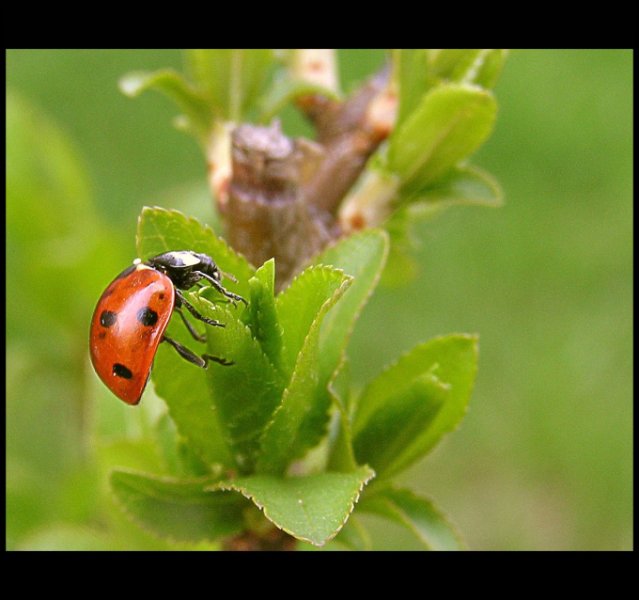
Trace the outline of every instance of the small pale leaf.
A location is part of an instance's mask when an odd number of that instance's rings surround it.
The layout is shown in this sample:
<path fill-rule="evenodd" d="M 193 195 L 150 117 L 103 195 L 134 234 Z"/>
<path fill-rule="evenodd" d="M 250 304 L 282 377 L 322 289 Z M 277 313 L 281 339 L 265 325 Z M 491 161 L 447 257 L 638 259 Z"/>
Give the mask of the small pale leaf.
<path fill-rule="evenodd" d="M 129 73 L 120 79 L 119 84 L 120 90 L 129 97 L 136 97 L 146 90 L 157 90 L 173 100 L 184 114 L 197 133 L 204 137 L 212 125 L 212 112 L 205 99 L 186 81 L 182 75 L 170 69 L 152 72 L 135 72 Z"/>
<path fill-rule="evenodd" d="M 265 93 L 260 102 L 260 121 L 264 122 L 268 122 L 278 114 L 288 104 L 300 96 L 316 95 L 335 100 L 340 98 L 334 90 L 311 83 L 307 81 L 292 78 L 286 75 L 275 78 L 268 90 Z"/>
<path fill-rule="evenodd" d="M 185 51 L 186 61 L 192 77 L 209 101 L 218 118 L 238 122 L 242 119 L 246 111 L 255 105 L 272 67 L 274 58 L 273 51 L 268 49 L 194 49 Z"/>
<path fill-rule="evenodd" d="M 402 188 L 410 190 L 423 187 L 443 176 L 459 162 L 474 152 L 486 139 L 492 130 L 496 113 L 496 103 L 491 93 L 477 86 L 462 84 L 444 84 L 430 90 L 411 114 L 389 139 L 388 158 L 388 168 L 402 179 Z"/>

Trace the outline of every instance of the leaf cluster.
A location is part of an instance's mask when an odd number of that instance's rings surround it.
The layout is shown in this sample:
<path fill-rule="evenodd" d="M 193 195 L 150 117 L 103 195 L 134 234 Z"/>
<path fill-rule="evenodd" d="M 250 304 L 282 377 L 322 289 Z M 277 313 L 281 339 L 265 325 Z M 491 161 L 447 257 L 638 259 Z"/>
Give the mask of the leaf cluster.
<path fill-rule="evenodd" d="M 347 342 L 360 312 L 377 283 L 388 254 L 388 234 L 374 229 L 343 239 L 322 253 L 279 294 L 274 294 L 274 265 L 272 260 L 255 269 L 208 228 L 176 211 L 145 207 L 138 223 L 138 252 L 142 258 L 171 249 L 187 248 L 212 255 L 223 272 L 232 273 L 237 280 L 227 286 L 247 299 L 248 306 L 225 303 L 215 291 L 207 288 L 186 292 L 191 302 L 206 316 L 225 323 L 223 328 L 207 327 L 206 352 L 234 362 L 230 367 L 211 363 L 206 372 L 177 359 L 171 348 L 160 347 L 152 376 L 156 392 L 165 402 L 168 412 L 158 419 L 154 434 L 164 460 L 164 472 L 150 473 L 120 469 L 112 472 L 111 487 L 120 504 L 135 521 L 158 536 L 177 541 L 218 541 L 248 530 L 258 533 L 274 525 L 300 540 L 320 547 L 334 537 L 347 546 L 361 548 L 369 541 L 358 520 L 346 524 L 355 506 L 405 525 L 429 548 L 458 548 L 460 543 L 455 531 L 429 500 L 392 484 L 393 477 L 429 452 L 445 434 L 456 426 L 466 409 L 476 369 L 477 341 L 473 335 L 450 335 L 416 346 L 355 394 L 348 377 Z M 179 318 L 169 324 L 171 336 L 186 344 L 192 345 Z"/>
<path fill-rule="evenodd" d="M 301 95 L 312 93 L 320 93 L 328 97 L 335 97 L 335 92 L 317 85 L 293 77 L 286 67 L 290 60 L 289 53 L 265 49 L 193 49 L 184 51 L 185 68 L 183 74 L 170 68 L 152 72 L 138 71 L 128 73 L 119 82 L 121 91 L 132 98 L 147 90 L 155 90 L 167 96 L 177 105 L 181 112 L 175 124 L 192 133 L 206 146 L 215 122 L 268 121 L 272 118 L 293 99 Z"/>
<path fill-rule="evenodd" d="M 411 231 L 416 222 L 440 214 L 442 210 L 454 205 L 501 206 L 504 195 L 497 180 L 489 173 L 471 164 L 469 159 L 492 133 L 497 113 L 497 104 L 492 90 L 498 79 L 508 53 L 502 49 L 403 49 L 392 51 L 393 84 L 398 100 L 397 114 L 393 130 L 385 143 L 372 158 L 359 190 L 354 191 L 352 201 L 346 200 L 345 211 L 362 210 L 369 212 L 376 210 L 383 216 L 392 241 L 387 281 L 402 282 L 416 270 L 412 255 L 416 242 Z"/>

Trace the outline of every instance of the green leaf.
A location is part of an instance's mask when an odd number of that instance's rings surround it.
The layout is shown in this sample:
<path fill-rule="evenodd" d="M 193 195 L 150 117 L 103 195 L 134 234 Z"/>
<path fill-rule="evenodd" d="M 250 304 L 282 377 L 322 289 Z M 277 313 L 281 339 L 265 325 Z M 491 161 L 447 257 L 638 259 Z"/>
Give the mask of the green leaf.
<path fill-rule="evenodd" d="M 389 287 L 396 287 L 405 284 L 415 278 L 420 268 L 414 257 L 415 251 L 420 247 L 422 240 L 414 234 L 416 224 L 423 219 L 438 213 L 440 209 L 424 203 L 412 202 L 406 200 L 395 209 L 385 223 L 385 228 L 390 236 L 390 248 L 388 260 L 382 276 L 382 284 Z M 424 207 L 429 208 L 431 214 L 425 214 Z"/>
<path fill-rule="evenodd" d="M 211 108 L 207 104 L 206 99 L 180 74 L 170 69 L 164 69 L 153 72 L 135 72 L 129 73 L 120 79 L 119 84 L 121 92 L 130 97 L 136 97 L 145 91 L 150 89 L 159 91 L 174 101 L 187 118 L 190 125 L 199 136 L 204 138 L 211 129 L 213 116 Z"/>
<path fill-rule="evenodd" d="M 387 476 L 404 468 L 424 455 L 436 445 L 445 433 L 452 431 L 459 423 L 466 411 L 472 389 L 477 368 L 477 337 L 465 334 L 452 334 L 447 336 L 439 337 L 417 346 L 394 363 L 367 385 L 359 400 L 353 427 L 354 437 L 362 436 L 369 425 L 376 422 L 381 411 L 386 410 L 386 406 L 404 394 L 418 393 L 414 381 L 425 374 L 432 374 L 442 383 L 449 387 L 443 403 L 436 416 L 425 429 L 417 433 L 412 443 L 403 449 L 384 473 Z M 423 385 L 428 387 L 429 383 L 423 382 L 416 386 Z"/>
<path fill-rule="evenodd" d="M 384 403 L 373 412 L 362 427 L 356 431 L 353 441 L 354 453 L 359 463 L 371 464 L 379 477 L 397 471 L 417 458 L 414 447 L 417 440 L 429 429 L 445 401 L 449 391 L 430 371 L 414 378 L 398 391 L 391 390 Z"/>
<path fill-rule="evenodd" d="M 283 333 L 283 344 L 282 361 L 285 372 L 292 374 L 298 355 L 306 337 L 322 306 L 344 282 L 344 273 L 337 271 L 334 267 L 318 265 L 310 267 L 296 277 L 290 285 L 276 297 L 276 307 L 279 320 Z"/>
<path fill-rule="evenodd" d="M 351 425 L 349 419 L 345 414 L 340 412 L 331 437 L 331 442 L 327 467 L 329 470 L 341 472 L 350 472 L 357 468 L 358 464 L 354 454 L 353 447 Z"/>
<path fill-rule="evenodd" d="M 332 400 L 328 389 L 332 379 L 343 359 L 346 346 L 355 322 L 376 284 L 387 255 L 388 242 L 386 233 L 379 230 L 369 230 L 346 238 L 326 250 L 314 259 L 315 265 L 330 264 L 355 278 L 340 300 L 325 316 L 320 331 L 319 372 L 314 398 L 306 401 L 310 409 L 300 426 L 298 439 L 304 442 L 300 448 L 292 449 L 292 454 L 298 456 L 303 449 L 311 447 L 317 443 L 325 431 L 329 416 L 329 411 Z M 277 300 L 282 304 L 284 312 L 290 315 L 291 325 L 295 325 L 299 311 L 294 307 L 304 305 L 305 301 L 300 290 L 286 290 Z M 335 454 L 333 461 L 343 470 L 350 461 L 347 455 L 338 459 Z M 288 326 L 283 324 L 286 333 Z M 315 305 L 322 299 L 318 298 Z"/>
<path fill-rule="evenodd" d="M 350 369 L 348 360 L 345 355 L 328 386 L 328 392 L 333 403 L 338 409 L 337 417 L 329 436 L 329 448 L 327 469 L 332 471 L 347 472 L 355 470 L 358 466 L 353 452 L 350 414 L 351 410 Z"/>
<path fill-rule="evenodd" d="M 395 128 L 399 127 L 418 105 L 428 89 L 430 83 L 428 77 L 428 51 L 423 49 L 397 49 L 392 52 L 394 76 L 397 82 L 399 94 L 399 102 Z"/>
<path fill-rule="evenodd" d="M 344 354 L 328 385 L 328 390 L 333 398 L 339 410 L 346 415 L 350 414 L 352 408 L 351 403 L 352 396 L 350 383 L 351 379 L 350 372 L 350 362 L 346 354 Z"/>
<path fill-rule="evenodd" d="M 226 444 L 219 416 L 211 397 L 205 371 L 179 357 L 175 350 L 167 344 L 160 344 L 156 355 L 152 376 L 156 393 L 166 402 L 170 416 L 181 436 L 187 440 L 190 447 L 204 462 L 210 465 L 223 465 L 231 467 L 234 463 Z M 169 336 L 197 353 L 203 353 L 203 347 L 192 339 L 177 314 L 172 321 L 167 332 Z"/>
<path fill-rule="evenodd" d="M 283 478 L 266 475 L 258 475 L 221 482 L 207 488 L 213 490 L 235 490 L 253 501 L 263 512 L 265 517 L 281 529 L 298 539 L 309 542 L 320 547 L 336 535 L 347 521 L 363 488 L 374 475 L 372 470 L 365 466 L 351 473 L 332 473 L 328 472 L 301 477 Z"/>
<path fill-rule="evenodd" d="M 500 76 L 506 59 L 508 55 L 508 50 L 504 49 L 482 49 L 472 65 L 471 69 L 466 75 L 465 80 L 476 84 L 488 89 L 493 88 Z"/>
<path fill-rule="evenodd" d="M 353 280 L 341 271 L 326 267 L 308 267 L 291 285 L 293 297 L 298 293 L 310 293 L 312 285 L 314 297 L 321 290 L 325 295 L 325 300 L 320 306 L 308 330 L 297 356 L 290 382 L 284 392 L 280 403 L 261 439 L 261 452 L 257 465 L 258 472 L 282 474 L 290 462 L 315 444 L 323 431 L 323 419 L 319 424 L 320 432 L 306 431 L 302 429 L 303 424 L 315 410 L 315 401 L 318 383 L 319 363 L 319 341 L 320 327 L 326 313 L 342 296 Z M 289 348 L 296 343 L 297 331 L 291 338 Z"/>
<path fill-rule="evenodd" d="M 254 269 L 243 256 L 234 252 L 223 239 L 219 237 L 207 226 L 200 224 L 196 219 L 190 218 L 175 210 L 168 210 L 158 207 L 144 207 L 138 220 L 137 237 L 137 248 L 139 256 L 145 259 L 168 251 L 189 250 L 207 254 L 212 257 L 223 272 L 232 274 L 238 282 L 224 281 L 225 287 L 247 298 L 250 292 L 248 281 L 255 273 Z"/>
<path fill-rule="evenodd" d="M 198 542 L 204 540 L 212 541 L 240 532 L 243 527 L 242 513 L 246 506 L 237 495 L 222 491 L 204 491 L 213 484 L 212 479 L 181 480 L 115 469 L 111 474 L 110 483 L 112 491 L 125 512 L 137 523 L 146 530 L 160 537 L 180 541 Z"/>
<path fill-rule="evenodd" d="M 259 342 L 253 337 L 250 329 L 239 318 L 235 308 L 223 306 L 214 306 L 201 297 L 197 305 L 192 295 L 195 306 L 205 314 L 224 323 L 225 327 L 216 328 L 208 334 L 208 353 L 233 362 L 229 367 L 210 362 L 206 372 L 209 384 L 209 394 L 217 410 L 225 441 L 231 450 L 234 462 L 241 472 L 250 472 L 254 467 L 259 448 L 259 440 L 274 411 L 281 399 L 284 383 L 281 376 L 263 352 Z"/>
<path fill-rule="evenodd" d="M 274 278 L 275 270 L 274 259 L 270 259 L 256 271 L 255 276 L 249 280 L 250 292 L 250 299 L 246 314 L 245 321 L 251 329 L 254 338 L 259 342 L 264 353 L 275 367 L 281 369 L 282 331 L 279 323 L 275 305 L 274 290 Z"/>
<path fill-rule="evenodd" d="M 433 77 L 453 82 L 473 83 L 488 89 L 494 86 L 502 70 L 508 51 L 504 49 L 442 49 L 438 50 L 429 50 L 429 71 Z"/>
<path fill-rule="evenodd" d="M 501 206 L 503 202 L 503 193 L 499 184 L 493 176 L 477 167 L 469 166 L 455 168 L 444 178 L 422 190 L 417 191 L 407 200 L 412 203 L 421 202 L 432 205 L 478 205 L 494 207 Z"/>
<path fill-rule="evenodd" d="M 260 101 L 260 122 L 268 122 L 280 112 L 289 103 L 301 96 L 312 95 L 320 95 L 329 99 L 340 100 L 336 91 L 307 81 L 292 78 L 287 74 L 282 74 L 274 79 L 272 83 Z"/>
<path fill-rule="evenodd" d="M 264 49 L 195 49 L 185 51 L 187 66 L 194 80 L 206 96 L 220 119 L 239 122 L 250 108 L 255 105 L 273 65 L 274 58 L 272 50 Z"/>
<path fill-rule="evenodd" d="M 478 51 L 477 49 L 428 49 L 428 64 L 430 75 L 442 80 L 459 82 L 460 78 L 460 74 L 464 73 L 472 62 Z"/>
<path fill-rule="evenodd" d="M 496 103 L 491 93 L 478 87 L 464 84 L 447 84 L 438 86 L 427 93 L 417 107 L 405 121 L 390 137 L 388 151 L 388 168 L 402 179 L 402 187 L 411 190 L 423 187 L 443 176 L 460 161 L 470 155 L 485 141 L 492 129 L 496 113 Z"/>
<path fill-rule="evenodd" d="M 446 518 L 434 505 L 429 499 L 421 497 L 409 490 L 388 488 L 369 496 L 365 496 L 362 500 L 360 507 L 362 511 L 374 513 L 387 518 L 398 523 L 410 530 L 426 548 L 432 550 L 461 550 L 465 547 L 457 531 Z"/>
<path fill-rule="evenodd" d="M 384 230 L 370 229 L 343 239 L 327 249 L 313 260 L 315 264 L 326 264 L 342 270 L 355 279 L 342 299 L 326 317 L 322 326 L 320 341 L 320 379 L 326 385 L 337 369 L 353 330 L 356 321 L 378 282 L 388 254 L 388 235 Z"/>
<path fill-rule="evenodd" d="M 502 49 L 402 49 L 393 51 L 393 63 L 394 73 L 399 89 L 399 108 L 395 126 L 397 129 L 417 107 L 427 91 L 442 84 L 453 83 L 473 84 L 488 89 L 494 87 L 509 51 Z"/>

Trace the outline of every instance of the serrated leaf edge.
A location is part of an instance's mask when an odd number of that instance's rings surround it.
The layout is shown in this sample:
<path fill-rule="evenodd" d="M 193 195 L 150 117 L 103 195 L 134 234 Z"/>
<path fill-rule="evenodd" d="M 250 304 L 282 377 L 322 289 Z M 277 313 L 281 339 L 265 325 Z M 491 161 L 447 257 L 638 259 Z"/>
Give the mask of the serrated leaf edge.
<path fill-rule="evenodd" d="M 270 357 L 263 351 L 260 343 L 253 335 L 249 326 L 236 316 L 234 317 L 232 312 L 224 305 L 217 305 L 207 298 L 199 295 L 199 290 L 187 293 L 198 295 L 198 301 L 203 303 L 213 316 L 219 317 L 221 313 L 222 315 L 231 315 L 231 319 L 226 319 L 224 323 L 229 322 L 229 320 L 233 320 L 237 323 L 238 327 L 242 329 L 242 334 L 252 341 L 249 342 L 261 353 L 265 360 L 273 370 L 274 377 L 278 380 L 282 380 L 279 376 L 279 371 L 270 359 Z"/>
<path fill-rule="evenodd" d="M 347 511 L 338 528 L 324 540 L 320 542 L 316 542 L 306 537 L 297 534 L 286 527 L 281 526 L 270 517 L 266 507 L 258 502 L 252 494 L 243 487 L 239 486 L 232 482 L 220 482 L 204 489 L 213 491 L 213 489 L 236 491 L 240 493 L 246 498 L 252 501 L 259 510 L 261 510 L 265 517 L 274 524 L 277 528 L 302 541 L 308 542 L 317 547 L 321 547 L 336 536 L 348 520 L 356 505 L 366 484 L 376 476 L 374 470 L 367 465 L 363 465 L 368 469 L 368 476 L 361 481 L 350 502 Z"/>
<path fill-rule="evenodd" d="M 316 333 L 319 337 L 319 331 L 324 317 L 343 295 L 345 291 L 349 288 L 354 278 L 346 273 L 341 269 L 324 265 L 310 266 L 305 271 L 316 267 L 334 272 L 340 272 L 344 277 L 343 281 L 324 302 L 320 307 L 305 336 L 301 346 L 290 378 L 282 394 L 281 401 L 274 411 L 269 421 L 262 432 L 260 439 L 260 446 L 268 430 L 272 427 L 279 412 L 283 409 L 285 401 L 288 396 L 290 388 L 298 368 L 298 363 L 309 338 Z"/>
<path fill-rule="evenodd" d="M 251 277 L 255 275 L 255 268 L 245 256 L 231 247 L 224 238 L 216 234 L 214 230 L 206 223 L 201 223 L 197 218 L 185 215 L 184 213 L 176 209 L 167 209 L 156 205 L 152 206 L 144 205 L 137 219 L 136 238 L 136 249 L 139 249 L 140 240 L 139 231 L 140 226 L 145 213 L 152 212 L 158 212 L 183 219 L 190 224 L 195 224 L 202 228 L 222 245 L 223 251 L 229 254 L 229 256 L 236 256 L 246 263 L 246 265 L 251 273 Z M 181 248 L 176 250 L 192 250 L 192 248 Z M 157 237 L 164 240 L 164 236 L 160 234 Z M 149 257 L 140 257 L 144 259 Z"/>
<path fill-rule="evenodd" d="M 327 386 L 329 389 L 345 358 L 346 354 L 346 348 L 361 314 L 377 286 L 380 280 L 386 264 L 390 250 L 390 236 L 386 230 L 375 228 L 353 235 L 349 239 L 369 237 L 379 234 L 379 237 L 382 241 L 382 258 L 380 262 L 380 267 L 377 271 L 366 293 L 358 305 L 357 309 L 354 313 L 346 333 L 337 365 L 331 374 L 328 380 Z M 322 254 L 328 250 L 333 248 L 340 242 L 338 241 L 324 249 Z M 355 279 L 358 275 L 348 275 Z"/>
<path fill-rule="evenodd" d="M 457 333 L 451 333 L 449 334 L 444 334 L 433 337 L 423 342 L 417 344 L 402 353 L 394 360 L 383 368 L 374 378 L 375 380 L 380 376 L 396 366 L 400 362 L 410 354 L 418 349 L 437 341 L 443 340 L 449 338 L 457 338 L 468 339 L 474 341 L 475 351 L 478 347 L 479 334 Z"/>
<path fill-rule="evenodd" d="M 309 264 L 304 270 L 299 273 L 290 281 L 289 285 L 278 293 L 275 298 L 275 305 L 279 322 L 279 315 L 281 299 L 282 295 L 292 288 L 292 286 L 306 274 L 311 272 L 320 271 L 341 273 L 350 283 L 354 278 L 350 275 L 345 273 L 343 269 L 331 265 L 317 264 Z M 311 329 L 316 320 L 318 315 L 322 314 L 325 305 L 332 298 L 332 294 L 319 308 L 300 347 L 300 351 L 304 344 Z M 282 355 L 284 355 L 288 349 L 284 341 L 284 336 L 282 342 Z M 295 359 L 295 363 L 291 373 L 294 373 L 299 355 Z M 337 289 L 341 288 L 343 283 Z M 289 380 L 287 387 L 290 382 Z"/>
<path fill-rule="evenodd" d="M 308 264 L 302 271 L 296 274 L 294 278 L 290 281 L 286 287 L 278 292 L 275 299 L 276 304 L 284 294 L 290 290 L 294 284 L 304 276 L 308 276 L 308 273 L 312 271 L 323 270 L 330 272 L 331 271 L 337 271 L 352 278 L 351 276 L 346 274 L 342 269 L 331 265 L 319 264 Z"/>

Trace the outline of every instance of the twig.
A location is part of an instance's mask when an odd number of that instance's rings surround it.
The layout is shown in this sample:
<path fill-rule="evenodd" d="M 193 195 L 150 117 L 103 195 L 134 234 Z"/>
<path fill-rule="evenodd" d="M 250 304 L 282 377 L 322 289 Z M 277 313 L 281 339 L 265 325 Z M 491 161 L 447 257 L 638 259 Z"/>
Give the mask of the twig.
<path fill-rule="evenodd" d="M 296 539 L 283 531 L 274 527 L 260 535 L 252 531 L 246 531 L 236 536 L 225 541 L 222 548 L 228 551 L 290 551 L 296 549 Z"/>
<path fill-rule="evenodd" d="M 308 96 L 300 99 L 298 105 L 315 126 L 317 133 L 317 141 L 323 146 L 325 157 L 314 175 L 302 190 L 306 201 L 332 214 L 337 212 L 341 200 L 359 177 L 365 167 L 367 160 L 389 133 L 390 128 L 385 125 L 381 126 L 377 113 L 368 110 L 380 96 L 385 96 L 390 69 L 386 67 L 373 77 L 350 98 L 342 103 L 319 96 Z"/>
<path fill-rule="evenodd" d="M 386 66 L 343 102 L 315 94 L 298 98 L 298 106 L 313 123 L 317 133 L 317 143 L 302 139 L 292 140 L 283 134 L 277 121 L 269 127 L 244 124 L 234 129 L 228 139 L 228 128 L 220 131 L 209 149 L 210 182 L 221 213 L 224 217 L 230 244 L 257 266 L 274 256 L 276 267 L 276 288 L 282 289 L 309 259 L 342 233 L 337 217 L 341 202 L 362 173 L 370 156 L 391 131 L 397 101 L 390 79 L 390 67 Z M 311 67 L 334 86 L 335 68 L 334 54 L 323 51 L 304 51 L 297 63 L 297 76 L 312 76 Z"/>
<path fill-rule="evenodd" d="M 281 289 L 307 260 L 338 235 L 332 218 L 304 202 L 299 187 L 304 175 L 304 166 L 309 160 L 309 143 L 295 142 L 282 134 L 278 121 L 269 127 L 242 125 L 234 130 L 232 136 L 232 176 L 225 215 L 229 242 L 237 250 L 242 253 L 256 266 L 275 256 L 277 288 Z"/>

